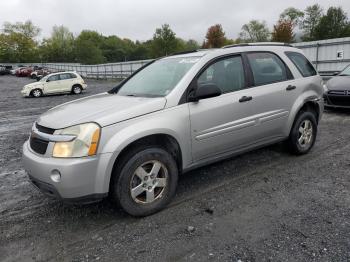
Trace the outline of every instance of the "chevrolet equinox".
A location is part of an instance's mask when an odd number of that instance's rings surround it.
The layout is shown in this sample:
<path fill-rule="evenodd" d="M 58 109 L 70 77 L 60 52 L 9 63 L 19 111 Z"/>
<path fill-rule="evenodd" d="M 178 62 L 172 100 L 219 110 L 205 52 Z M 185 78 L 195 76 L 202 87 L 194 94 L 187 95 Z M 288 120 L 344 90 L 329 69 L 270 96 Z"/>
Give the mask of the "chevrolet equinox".
<path fill-rule="evenodd" d="M 32 183 L 44 193 L 67 202 L 93 202 L 109 196 L 128 213 L 134 216 L 146 216 L 165 208 L 175 194 L 179 174 L 195 168 L 270 144 L 284 141 L 291 152 L 298 155 L 308 153 L 315 143 L 318 123 L 323 112 L 323 84 L 321 78 L 299 49 L 280 43 L 262 43 L 227 46 L 221 49 L 201 50 L 178 54 L 155 60 L 141 68 L 110 91 L 66 103 L 53 108 L 41 115 L 33 125 L 30 137 L 23 147 L 23 163 Z"/>

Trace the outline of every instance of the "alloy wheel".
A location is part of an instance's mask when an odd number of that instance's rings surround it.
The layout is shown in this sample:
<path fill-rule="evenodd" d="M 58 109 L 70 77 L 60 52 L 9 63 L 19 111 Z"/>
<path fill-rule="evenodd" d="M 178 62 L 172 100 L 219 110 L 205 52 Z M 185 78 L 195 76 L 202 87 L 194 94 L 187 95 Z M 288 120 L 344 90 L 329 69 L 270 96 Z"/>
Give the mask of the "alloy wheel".
<path fill-rule="evenodd" d="M 301 123 L 298 132 L 299 130 L 298 142 L 300 146 L 305 147 L 309 146 L 312 142 L 313 136 L 313 128 L 312 124 L 310 120 L 306 119 Z"/>
<path fill-rule="evenodd" d="M 168 175 L 168 171 L 164 164 L 157 160 L 152 160 L 144 163 L 137 168 L 136 169 L 130 183 L 130 193 L 132 198 L 135 202 L 145 204 L 149 204 L 162 197 L 163 192 L 167 185 Z"/>
<path fill-rule="evenodd" d="M 41 91 L 37 89 L 32 92 L 32 93 L 34 97 L 40 97 L 41 95 Z"/>
<path fill-rule="evenodd" d="M 81 88 L 79 86 L 75 86 L 74 88 L 73 86 L 73 92 L 76 94 L 80 94 L 81 92 Z"/>

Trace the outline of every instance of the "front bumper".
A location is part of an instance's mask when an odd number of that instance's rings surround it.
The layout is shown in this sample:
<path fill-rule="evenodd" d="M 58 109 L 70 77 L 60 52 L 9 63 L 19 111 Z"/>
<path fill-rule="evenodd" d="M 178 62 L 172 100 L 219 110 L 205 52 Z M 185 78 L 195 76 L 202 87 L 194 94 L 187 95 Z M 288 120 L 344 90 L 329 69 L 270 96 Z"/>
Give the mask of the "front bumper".
<path fill-rule="evenodd" d="M 21 90 L 21 93 L 23 97 L 27 97 L 30 96 L 30 90 Z"/>
<path fill-rule="evenodd" d="M 23 146 L 23 165 L 28 174 L 30 179 L 35 186 L 47 195 L 69 202 L 94 202 L 107 196 L 110 175 L 109 165 L 112 155 L 111 153 L 99 154 L 93 157 L 75 158 L 53 158 L 38 154 L 32 151 L 27 140 Z M 60 181 L 58 182 L 51 178 L 51 175 L 56 174 L 58 171 L 61 176 Z"/>
<path fill-rule="evenodd" d="M 323 96 L 325 104 L 326 107 L 341 108 L 350 108 L 350 95 L 333 95 L 326 93 Z"/>

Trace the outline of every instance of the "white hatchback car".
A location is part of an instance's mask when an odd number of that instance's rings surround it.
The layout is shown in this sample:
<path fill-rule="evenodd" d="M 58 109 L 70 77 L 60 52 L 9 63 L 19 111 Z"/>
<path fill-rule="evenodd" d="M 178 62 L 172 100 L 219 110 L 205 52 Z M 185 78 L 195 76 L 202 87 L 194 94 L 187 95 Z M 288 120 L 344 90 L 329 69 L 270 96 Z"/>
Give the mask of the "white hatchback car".
<path fill-rule="evenodd" d="M 24 86 L 21 92 L 24 97 L 40 97 L 43 95 L 56 94 L 61 93 L 65 93 L 80 94 L 83 90 L 87 88 L 87 84 L 84 81 L 80 75 L 75 72 L 62 72 L 50 74 L 42 78 L 40 81 L 28 84 Z"/>

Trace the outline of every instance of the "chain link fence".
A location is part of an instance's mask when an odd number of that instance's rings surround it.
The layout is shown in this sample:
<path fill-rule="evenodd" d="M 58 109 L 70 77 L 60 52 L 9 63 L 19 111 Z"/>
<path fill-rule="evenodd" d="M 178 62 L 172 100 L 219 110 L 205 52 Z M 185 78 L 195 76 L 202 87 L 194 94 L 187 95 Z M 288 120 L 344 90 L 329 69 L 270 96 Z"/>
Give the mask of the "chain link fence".
<path fill-rule="evenodd" d="M 86 65 L 67 63 L 43 63 L 40 65 L 48 69 L 52 72 L 71 71 L 75 71 L 83 77 L 87 78 L 102 79 L 122 79 L 127 77 L 141 67 L 153 60 L 140 60 L 138 61 L 131 61 L 127 62 L 113 63 L 93 65 Z"/>

